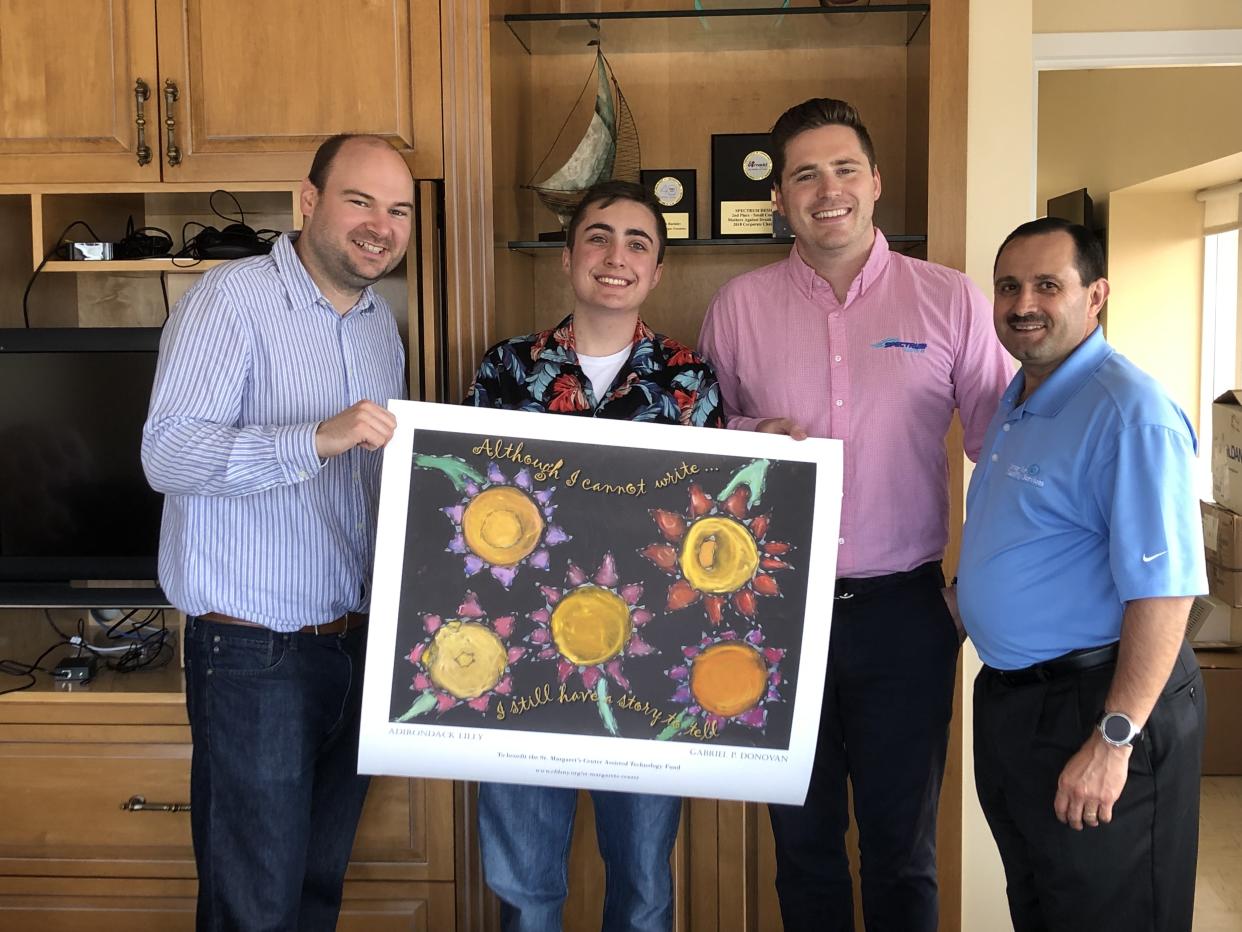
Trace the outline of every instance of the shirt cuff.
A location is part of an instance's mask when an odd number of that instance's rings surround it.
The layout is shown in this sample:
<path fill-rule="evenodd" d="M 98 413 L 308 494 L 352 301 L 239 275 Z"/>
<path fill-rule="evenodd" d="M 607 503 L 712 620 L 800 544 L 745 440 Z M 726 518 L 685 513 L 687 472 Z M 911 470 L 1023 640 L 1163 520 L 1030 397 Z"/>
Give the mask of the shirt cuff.
<path fill-rule="evenodd" d="M 311 423 L 276 428 L 276 457 L 290 484 L 308 480 L 319 473 L 323 465 L 315 450 L 315 434 L 319 423 Z"/>
<path fill-rule="evenodd" d="M 728 429 L 753 431 L 757 430 L 759 424 L 768 418 L 762 418 L 743 416 L 731 416 L 727 420 L 727 425 Z"/>

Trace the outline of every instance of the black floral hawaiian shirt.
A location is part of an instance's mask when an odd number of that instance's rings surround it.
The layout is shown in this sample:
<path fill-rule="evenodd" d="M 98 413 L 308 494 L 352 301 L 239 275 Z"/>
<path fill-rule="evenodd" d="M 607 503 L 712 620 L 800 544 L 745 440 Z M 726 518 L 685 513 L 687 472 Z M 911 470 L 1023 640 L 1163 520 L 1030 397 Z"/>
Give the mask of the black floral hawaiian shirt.
<path fill-rule="evenodd" d="M 602 401 L 595 399 L 590 382 L 578 363 L 571 314 L 552 329 L 504 341 L 487 351 L 464 403 L 483 407 L 604 417 L 614 419 L 724 428 L 725 422 L 716 375 L 710 364 L 683 344 L 653 331 L 640 319 L 637 324 L 630 354 Z"/>

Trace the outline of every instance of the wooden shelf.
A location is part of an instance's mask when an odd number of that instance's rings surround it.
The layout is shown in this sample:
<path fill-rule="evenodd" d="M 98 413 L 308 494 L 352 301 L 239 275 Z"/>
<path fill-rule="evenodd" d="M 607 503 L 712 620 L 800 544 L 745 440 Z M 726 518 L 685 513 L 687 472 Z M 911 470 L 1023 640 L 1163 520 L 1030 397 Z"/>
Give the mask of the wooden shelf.
<path fill-rule="evenodd" d="M 56 260 L 47 262 L 41 271 L 80 274 L 108 274 L 122 272 L 136 272 L 201 273 L 230 260 L 209 260 L 173 259 L 165 257 L 144 259 L 99 261 L 74 261 Z"/>
<path fill-rule="evenodd" d="M 688 249 L 700 254 L 710 253 L 786 251 L 794 241 L 793 237 L 748 237 L 744 238 L 692 239 L 669 239 L 667 248 L 675 250 Z M 564 241 L 509 241 L 505 246 L 510 251 L 535 254 L 562 249 Z M 894 250 L 905 252 L 925 245 L 927 238 L 921 234 L 886 234 L 887 241 Z"/>

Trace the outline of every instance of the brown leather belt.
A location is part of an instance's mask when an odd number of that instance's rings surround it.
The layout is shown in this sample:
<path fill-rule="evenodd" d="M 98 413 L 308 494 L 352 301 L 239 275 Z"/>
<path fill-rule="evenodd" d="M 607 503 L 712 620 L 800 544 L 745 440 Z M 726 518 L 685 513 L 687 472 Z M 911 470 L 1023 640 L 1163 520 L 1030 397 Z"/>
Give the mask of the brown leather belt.
<path fill-rule="evenodd" d="M 324 635 L 340 634 L 358 627 L 366 623 L 369 615 L 365 613 L 349 612 L 333 620 L 321 624 L 304 626 L 293 633 Z M 215 612 L 208 612 L 198 617 L 204 620 L 220 623 L 272 630 L 263 625 Z"/>

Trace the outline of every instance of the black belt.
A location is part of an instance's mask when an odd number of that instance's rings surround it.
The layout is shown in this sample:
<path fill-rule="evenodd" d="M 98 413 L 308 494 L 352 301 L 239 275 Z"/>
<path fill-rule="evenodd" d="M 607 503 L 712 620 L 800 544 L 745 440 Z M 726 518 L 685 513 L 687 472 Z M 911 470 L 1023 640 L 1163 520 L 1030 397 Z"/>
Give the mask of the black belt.
<path fill-rule="evenodd" d="M 1118 642 L 1103 646 L 1074 651 L 1053 659 L 1024 668 L 1013 670 L 1000 670 L 988 667 L 990 672 L 1008 686 L 1021 686 L 1054 680 L 1064 676 L 1089 670 L 1115 662 L 1118 654 Z"/>
<path fill-rule="evenodd" d="M 885 588 L 911 581 L 940 572 L 940 561 L 930 561 L 911 570 L 873 577 L 847 578 L 837 578 L 834 595 L 836 599 L 848 599 L 858 596 L 864 596 Z"/>

